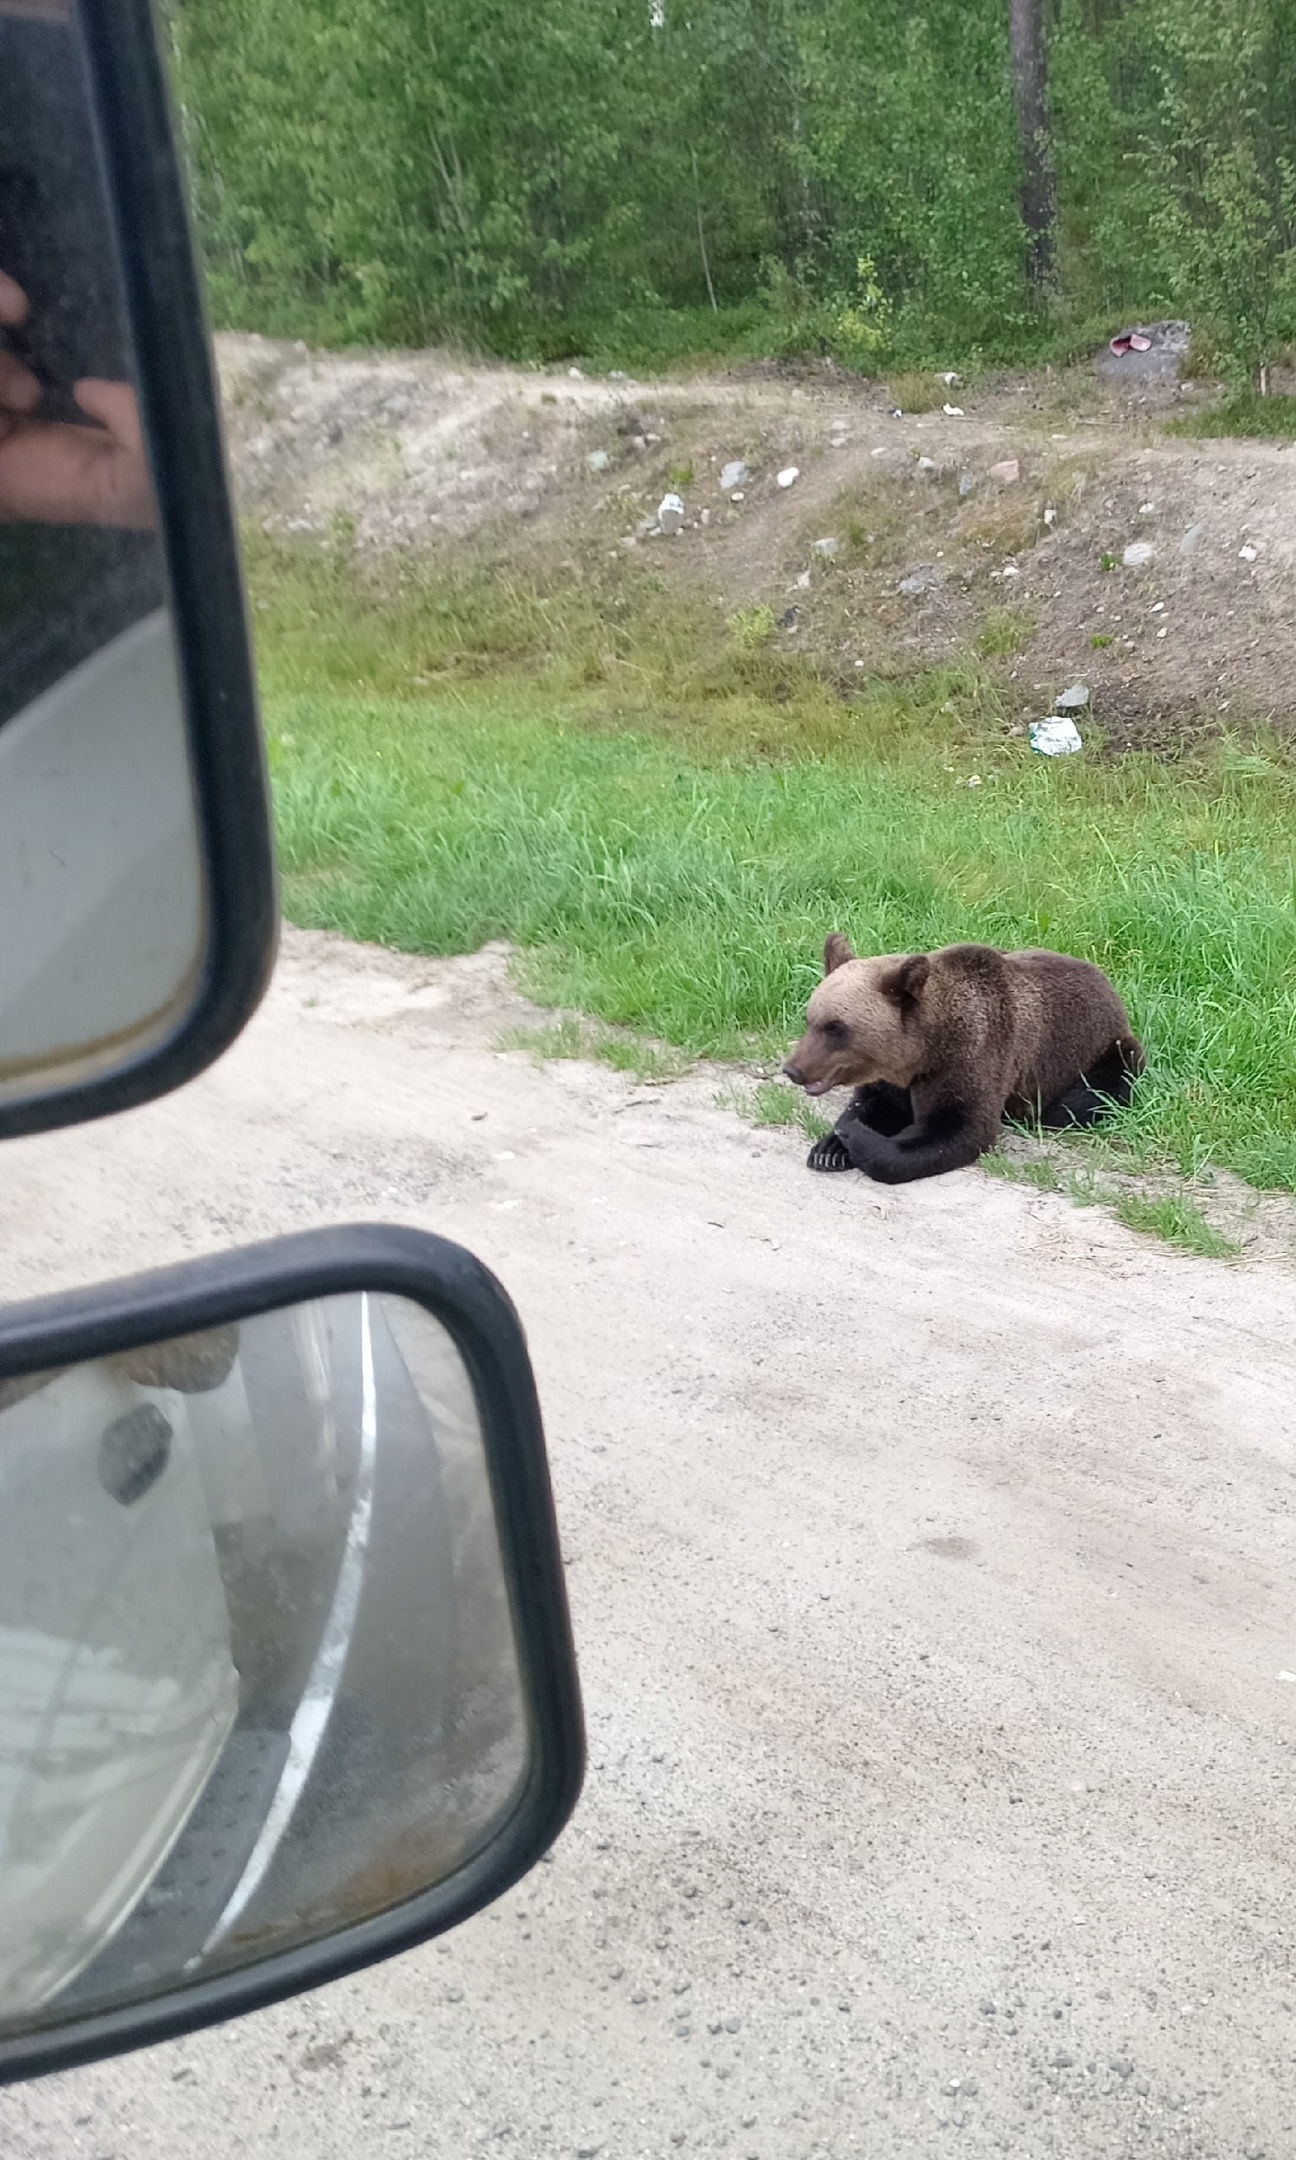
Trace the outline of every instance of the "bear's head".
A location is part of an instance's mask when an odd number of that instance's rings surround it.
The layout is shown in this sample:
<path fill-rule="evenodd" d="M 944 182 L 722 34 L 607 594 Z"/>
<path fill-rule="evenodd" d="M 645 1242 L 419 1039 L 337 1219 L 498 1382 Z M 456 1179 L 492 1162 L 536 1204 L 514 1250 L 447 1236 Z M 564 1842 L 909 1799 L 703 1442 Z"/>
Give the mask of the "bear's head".
<path fill-rule="evenodd" d="M 782 1069 L 786 1077 L 815 1097 L 833 1088 L 883 1082 L 907 1088 L 921 1069 L 926 1046 L 918 1010 L 931 963 L 928 954 L 855 958 L 847 939 L 835 931 L 824 944 L 825 975 L 808 1002 L 806 1029 Z"/>

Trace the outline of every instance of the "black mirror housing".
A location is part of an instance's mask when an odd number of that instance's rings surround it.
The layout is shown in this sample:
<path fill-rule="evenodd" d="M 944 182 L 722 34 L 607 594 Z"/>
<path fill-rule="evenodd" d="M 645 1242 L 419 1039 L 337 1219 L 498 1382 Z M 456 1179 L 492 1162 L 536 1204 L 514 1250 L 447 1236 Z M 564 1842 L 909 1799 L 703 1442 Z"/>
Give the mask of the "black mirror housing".
<path fill-rule="evenodd" d="M 172 123 L 167 82 L 148 0 L 104 0 L 61 18 L 54 7 L 33 11 L 31 22 L 6 18 L 5 36 L 56 39 L 48 51 L 79 88 L 96 151 L 102 201 L 93 210 L 116 244 L 117 316 L 129 351 L 156 507 L 155 534 L 169 623 L 167 665 L 178 682 L 179 786 L 187 759 L 195 933 L 143 1027 L 114 1027 L 111 1016 L 77 1045 L 64 1022 L 93 999 L 95 984 L 131 946 L 127 936 L 87 956 L 85 983 L 70 986 L 41 1056 L 19 1028 L 7 1043 L 5 981 L 0 969 L 0 1138 L 81 1122 L 152 1099 L 202 1071 L 230 1044 L 259 1002 L 273 964 L 278 916 L 267 779 L 214 371 Z M 47 862 L 65 834 L 72 859 L 84 854 L 81 829 L 56 804 L 40 847 Z M 22 838 L 29 761 L 6 786 L 14 835 Z M 23 202 L 54 197 L 65 176 L 51 163 L 49 174 L 29 176 Z M 167 880 L 157 874 L 141 905 L 148 926 L 167 914 Z M 68 550 L 79 538 L 67 523 L 39 528 L 44 545 Z M 33 301 L 32 324 L 0 335 L 35 353 L 40 312 Z M 52 384 L 42 409 L 76 415 L 66 388 Z M 0 758 L 23 724 L 0 713 Z M 60 945 L 50 967 L 75 960 L 74 937 Z M 23 216 L 8 220 L 11 250 L 20 247 Z M 90 922 L 97 912 L 90 897 L 76 920 Z M 92 836 L 93 797 L 84 806 L 85 831 Z M 0 93 L 0 164 L 5 151 L 3 97 Z M 148 771 L 147 745 L 134 769 Z M 39 163 L 39 141 L 26 153 Z"/>
<path fill-rule="evenodd" d="M 442 1932 L 500 1895 L 542 1856 L 575 1807 L 585 1762 L 578 1684 L 538 1406 L 521 1324 L 496 1279 L 461 1247 L 413 1230 L 363 1226 L 309 1233 L 0 1312 L 0 1440 L 11 1468 L 7 1558 L 0 1584 L 0 1830 L 18 1823 L 23 1863 L 0 1879 L 7 1948 L 0 1984 L 0 2083 L 64 2068 L 221 2021 L 363 1967 Z M 194 1408 L 225 1403 L 206 1460 L 220 1482 L 237 1459 L 280 1491 L 280 1544 L 251 1542 L 252 1525 L 196 1475 Z M 222 1643 L 221 1669 L 183 1659 L 180 1642 L 202 1605 L 205 1565 Z M 169 1748 L 178 1768 L 158 1802 L 158 1836 L 144 1853 L 140 1772 Z M 202 1804 L 228 1764 L 221 1840 L 237 1844 L 226 1883 L 211 1891 L 213 1845 Z M 447 1823 L 456 1765 L 473 1796 L 493 1782 L 489 1804 Z M 111 1671 L 125 1739 L 103 1727 L 103 1674 Z M 500 1629 L 483 1601 L 482 1553 L 498 1576 Z M 478 1555 L 465 1569 L 460 1530 L 441 1528 L 457 1506 Z M 332 1454 L 318 1493 L 304 1490 L 326 1434 Z M 495 1689 L 478 1745 L 471 1718 Z M 261 1781 L 246 1766 L 263 1758 L 282 1742 Z M 458 1643 L 470 1662 L 451 1670 L 446 1646 Z M 128 1804 L 113 1814 L 112 1777 Z M 332 1377 L 318 1385 L 319 1345 Z"/>

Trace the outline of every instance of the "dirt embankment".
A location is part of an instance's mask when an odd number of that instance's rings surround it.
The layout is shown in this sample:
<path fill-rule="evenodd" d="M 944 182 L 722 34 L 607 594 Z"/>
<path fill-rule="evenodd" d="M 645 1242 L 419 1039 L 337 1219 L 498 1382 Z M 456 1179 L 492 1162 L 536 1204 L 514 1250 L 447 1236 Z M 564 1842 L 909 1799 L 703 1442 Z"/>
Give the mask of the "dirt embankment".
<path fill-rule="evenodd" d="M 272 531 L 355 538 L 360 545 L 471 548 L 496 560 L 577 563 L 621 551 L 720 592 L 731 606 L 769 605 L 787 642 L 825 654 L 839 670 L 950 659 L 979 646 L 1032 706 L 1082 676 L 1109 742 L 1169 747 L 1200 730 L 1296 716 L 1290 625 L 1296 606 L 1296 446 L 1169 437 L 1165 421 L 1209 396 L 1200 387 L 1110 383 L 1088 368 L 949 392 L 963 412 L 895 415 L 883 388 L 830 372 L 754 370 L 649 383 L 470 363 L 440 354 L 324 355 L 255 337 L 218 340 L 234 469 L 242 508 Z M 685 527 L 673 538 L 647 531 L 666 490 L 684 499 Z M 723 467 L 739 460 L 749 474 L 722 491 Z M 1151 550 L 1141 567 L 1125 566 L 1127 548 Z M 780 488 L 777 475 L 795 465 L 797 480 Z"/>

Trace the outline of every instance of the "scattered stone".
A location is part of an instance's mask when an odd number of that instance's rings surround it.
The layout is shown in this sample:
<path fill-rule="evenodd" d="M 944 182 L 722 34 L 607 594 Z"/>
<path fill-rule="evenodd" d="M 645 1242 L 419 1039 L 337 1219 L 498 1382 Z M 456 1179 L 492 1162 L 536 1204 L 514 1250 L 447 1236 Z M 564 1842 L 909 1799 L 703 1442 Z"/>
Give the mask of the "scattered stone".
<path fill-rule="evenodd" d="M 629 379 L 625 371 L 618 369 L 610 369 L 608 375 L 608 379 L 615 381 L 626 381 Z"/>
<path fill-rule="evenodd" d="M 776 477 L 776 483 L 780 489 L 786 489 L 791 487 L 799 477 L 799 468 L 792 465 L 779 471 Z"/>
<path fill-rule="evenodd" d="M 1122 562 L 1124 567 L 1133 568 L 1142 568 L 1150 564 L 1153 559 L 1155 551 L 1153 545 L 1148 542 L 1135 542 L 1128 545 L 1123 551 Z"/>
<path fill-rule="evenodd" d="M 1130 2059 L 1122 2057 L 1112 2057 L 1109 2066 L 1116 2075 L 1123 2079 L 1129 2078 L 1133 2072 L 1133 2064 Z"/>
<path fill-rule="evenodd" d="M 958 487 L 958 492 L 960 499 L 964 499 L 974 492 L 977 484 L 975 477 L 969 473 L 965 473 L 960 476 Z"/>
<path fill-rule="evenodd" d="M 1075 2057 L 1065 2050 L 1059 2050 L 1053 2058 L 1053 2068 L 1066 2069 L 1074 2066 Z"/>
<path fill-rule="evenodd" d="M 1144 516 L 1155 515 L 1155 504 L 1151 501 L 1147 501 L 1139 505 L 1139 515 Z"/>
<path fill-rule="evenodd" d="M 1020 461 L 1014 457 L 997 462 L 989 468 L 989 478 L 1001 486 L 1016 484 L 1020 477 Z"/>
<path fill-rule="evenodd" d="M 657 522 L 662 534 L 675 535 L 682 530 L 685 513 L 684 503 L 678 494 L 669 493 L 662 499 L 657 516 Z"/>
<path fill-rule="evenodd" d="M 568 368 L 568 376 L 573 379 L 580 380 L 584 379 L 583 372 L 578 366 L 573 365 Z"/>
<path fill-rule="evenodd" d="M 813 552 L 820 557 L 831 560 L 837 556 L 840 550 L 840 544 L 837 538 L 829 536 L 819 539 L 813 543 Z"/>
<path fill-rule="evenodd" d="M 925 454 L 917 459 L 917 469 L 921 472 L 934 472 L 938 469 L 936 460 Z"/>
<path fill-rule="evenodd" d="M 723 493 L 729 494 L 736 489 L 745 488 L 751 477 L 750 469 L 743 460 L 731 460 L 723 466 L 720 477 L 720 487 Z"/>
<path fill-rule="evenodd" d="M 1254 545 L 1246 544 L 1238 550 L 1239 559 L 1252 564 L 1257 558 L 1258 550 Z"/>
<path fill-rule="evenodd" d="M 934 564 L 922 564 L 898 583 L 897 590 L 903 595 L 915 597 L 940 589 L 944 582 L 944 575 Z"/>
<path fill-rule="evenodd" d="M 607 469 L 611 461 L 608 452 L 600 449 L 589 453 L 586 461 L 589 468 L 593 473 L 601 473 Z"/>
<path fill-rule="evenodd" d="M 799 574 L 796 580 L 797 589 L 809 589 L 811 582 L 811 575 L 808 570 Z"/>
<path fill-rule="evenodd" d="M 1046 756 L 1056 756 L 1077 753 L 1083 748 L 1083 741 L 1071 717 L 1063 715 L 1030 723 L 1029 734 L 1032 749 Z"/>
<path fill-rule="evenodd" d="M 1205 537 L 1205 526 L 1200 523 L 1195 523 L 1186 530 L 1179 545 L 1179 550 L 1182 554 L 1191 555 L 1199 550 Z"/>
<path fill-rule="evenodd" d="M 703 508 L 700 513 L 700 522 L 703 527 L 708 527 L 711 520 L 711 513 L 709 508 Z"/>
<path fill-rule="evenodd" d="M 1144 2077 L 1140 2077 L 1135 2080 L 1135 2090 L 1141 2097 L 1147 2097 L 1150 2093 L 1150 2081 Z"/>
<path fill-rule="evenodd" d="M 799 610 L 794 606 L 790 606 L 779 619 L 779 627 L 791 633 L 797 629 Z"/>
<path fill-rule="evenodd" d="M 951 417 L 964 417 L 964 409 L 950 403 L 946 402 L 943 408 L 944 416 Z"/>
<path fill-rule="evenodd" d="M 724 2019 L 723 2026 L 724 2030 L 731 2034 L 737 2033 L 741 2027 L 741 2019 L 736 2016 L 731 2016 Z"/>
<path fill-rule="evenodd" d="M 741 491 L 737 491 L 731 495 L 730 499 L 732 503 L 737 504 L 742 503 L 745 499 L 745 494 Z"/>
<path fill-rule="evenodd" d="M 1055 709 L 1060 713 L 1073 714 L 1082 710 L 1089 704 L 1091 694 L 1088 686 L 1078 680 L 1055 698 Z"/>
<path fill-rule="evenodd" d="M 1057 510 L 1053 504 L 1047 504 L 1043 513 L 1043 521 L 1046 527 L 1050 529 L 1057 523 Z"/>

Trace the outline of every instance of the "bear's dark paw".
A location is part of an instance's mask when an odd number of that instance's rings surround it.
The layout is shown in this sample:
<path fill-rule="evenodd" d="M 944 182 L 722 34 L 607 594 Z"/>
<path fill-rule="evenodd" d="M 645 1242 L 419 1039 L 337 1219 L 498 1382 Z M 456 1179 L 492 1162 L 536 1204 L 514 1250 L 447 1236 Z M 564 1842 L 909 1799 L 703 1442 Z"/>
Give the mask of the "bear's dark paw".
<path fill-rule="evenodd" d="M 852 1159 L 846 1147 L 835 1131 L 824 1136 L 814 1144 L 807 1158 L 807 1165 L 812 1171 L 835 1172 L 849 1170 L 852 1166 Z"/>

